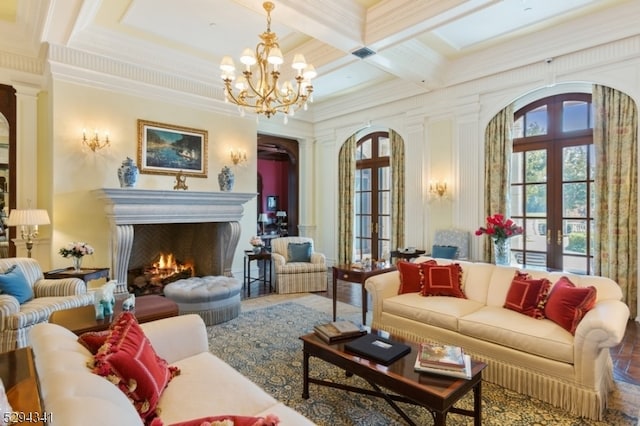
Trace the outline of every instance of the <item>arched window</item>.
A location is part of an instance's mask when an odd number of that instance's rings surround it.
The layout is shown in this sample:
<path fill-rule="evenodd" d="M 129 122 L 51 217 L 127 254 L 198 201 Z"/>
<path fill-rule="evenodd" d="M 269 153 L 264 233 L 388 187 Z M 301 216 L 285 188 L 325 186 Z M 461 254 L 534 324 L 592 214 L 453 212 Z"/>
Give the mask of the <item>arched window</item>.
<path fill-rule="evenodd" d="M 512 243 L 512 250 L 518 263 L 534 265 L 580 273 L 592 273 L 594 250 L 594 186 L 595 160 L 593 140 L 593 113 L 590 94 L 570 93 L 540 99 L 514 112 L 513 149 L 511 165 L 511 217 L 526 228 L 524 237 L 515 239 Z"/>
<path fill-rule="evenodd" d="M 390 160 L 391 148 L 388 132 L 375 132 L 367 135 L 358 140 L 356 146 L 356 162 L 354 204 L 355 208 L 353 258 L 358 259 L 366 258 L 379 259 L 390 252 L 391 228 L 391 189 Z"/>

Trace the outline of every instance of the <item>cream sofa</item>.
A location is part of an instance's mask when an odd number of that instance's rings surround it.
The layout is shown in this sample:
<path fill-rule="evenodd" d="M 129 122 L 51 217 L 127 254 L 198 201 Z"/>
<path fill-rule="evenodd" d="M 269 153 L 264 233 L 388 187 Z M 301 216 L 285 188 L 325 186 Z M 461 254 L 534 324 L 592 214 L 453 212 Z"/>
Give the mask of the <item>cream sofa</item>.
<path fill-rule="evenodd" d="M 198 315 L 190 314 L 141 324 L 155 351 L 171 365 L 179 367 L 181 374 L 172 379 L 160 397 L 159 404 L 160 418 L 165 426 L 176 422 L 217 415 L 265 416 L 272 413 L 280 418 L 282 426 L 314 425 L 313 423 L 294 410 L 279 402 L 230 366 L 209 352 L 207 333 L 204 322 Z M 105 378 L 92 373 L 86 365 L 91 356 L 90 352 L 77 342 L 77 336 L 65 328 L 52 324 L 47 323 L 34 326 L 30 334 L 30 343 L 33 348 L 43 404 L 43 409 L 51 414 L 52 421 L 49 426 L 130 426 L 143 424 L 133 405 L 119 389 Z"/>
<path fill-rule="evenodd" d="M 431 340 L 460 346 L 475 358 L 489 364 L 483 373 L 483 379 L 550 403 L 579 416 L 600 419 L 606 406 L 608 393 L 613 383 L 612 363 L 609 349 L 622 341 L 629 316 L 629 308 L 621 301 L 622 293 L 617 283 L 605 277 L 583 276 L 537 270 L 524 270 L 536 278 L 547 277 L 553 284 L 564 274 L 578 287 L 593 286 L 597 289 L 596 306 L 589 311 L 578 325 L 575 336 L 548 319 L 536 319 L 503 307 L 515 271 L 524 269 L 481 263 L 436 259 L 439 264 L 460 263 L 463 272 L 462 284 L 466 299 L 440 296 L 422 296 L 418 293 L 398 294 L 400 279 L 397 270 L 369 278 L 364 285 L 372 298 L 373 314 L 372 327 L 416 341 Z"/>
<path fill-rule="evenodd" d="M 79 278 L 45 279 L 40 266 L 36 260 L 31 258 L 5 258 L 0 260 L 0 272 L 5 273 L 11 266 L 15 265 L 20 269 L 34 293 L 34 298 L 22 304 L 13 296 L 6 294 L 0 294 L 0 352 L 12 350 L 26 346 L 29 331 L 35 324 L 48 321 L 50 315 L 54 311 L 84 306 L 93 304 L 93 295 L 87 293 L 85 282 Z"/>

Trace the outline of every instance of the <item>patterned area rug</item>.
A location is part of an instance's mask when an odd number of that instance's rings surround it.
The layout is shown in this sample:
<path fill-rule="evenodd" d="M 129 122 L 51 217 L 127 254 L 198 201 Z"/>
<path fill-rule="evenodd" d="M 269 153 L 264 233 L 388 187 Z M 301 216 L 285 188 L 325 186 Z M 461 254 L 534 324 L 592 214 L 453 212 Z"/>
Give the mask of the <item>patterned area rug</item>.
<path fill-rule="evenodd" d="M 302 400 L 302 343 L 297 337 L 312 331 L 313 325 L 331 320 L 331 300 L 320 296 L 304 295 L 275 295 L 243 301 L 243 313 L 234 320 L 208 328 L 210 351 L 227 362 L 279 400 L 300 412 L 319 425 L 340 425 L 385 426 L 406 424 L 382 399 L 310 384 L 310 399 Z M 541 402 L 484 381 L 482 400 L 483 425 L 555 425 L 603 425 L 637 425 L 640 387 L 618 381 L 609 399 L 609 407 L 605 419 L 600 422 L 571 417 L 563 411 Z M 345 377 L 344 371 L 311 357 L 310 370 L 313 376 L 367 388 L 369 384 L 357 377 Z M 405 404 L 400 404 L 418 425 L 431 425 L 434 421 L 426 409 Z M 361 309 L 341 302 L 338 307 L 338 318 L 360 322 Z M 472 425 L 472 419 L 455 414 L 448 414 L 447 425 Z M 459 403 L 460 408 L 472 409 L 472 396 L 468 395 Z"/>

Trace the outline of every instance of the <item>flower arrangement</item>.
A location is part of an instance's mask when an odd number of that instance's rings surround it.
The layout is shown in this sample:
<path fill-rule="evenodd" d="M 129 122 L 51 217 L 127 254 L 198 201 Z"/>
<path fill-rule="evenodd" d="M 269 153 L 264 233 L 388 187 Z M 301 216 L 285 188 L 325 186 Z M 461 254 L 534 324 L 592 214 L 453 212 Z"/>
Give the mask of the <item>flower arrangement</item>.
<path fill-rule="evenodd" d="M 86 255 L 90 255 L 94 253 L 94 248 L 90 245 L 84 242 L 72 242 L 59 250 L 60 255 L 66 258 L 69 257 L 73 257 L 80 258 Z"/>
<path fill-rule="evenodd" d="M 515 223 L 510 219 L 505 219 L 504 215 L 498 213 L 486 218 L 487 223 L 486 227 L 481 227 L 475 231 L 475 235 L 479 236 L 485 234 L 486 234 L 496 241 L 503 241 L 514 236 L 523 234 L 523 228 Z"/>
<path fill-rule="evenodd" d="M 250 240 L 250 244 L 254 247 L 262 247 L 264 244 L 263 240 L 258 236 L 253 236 Z"/>

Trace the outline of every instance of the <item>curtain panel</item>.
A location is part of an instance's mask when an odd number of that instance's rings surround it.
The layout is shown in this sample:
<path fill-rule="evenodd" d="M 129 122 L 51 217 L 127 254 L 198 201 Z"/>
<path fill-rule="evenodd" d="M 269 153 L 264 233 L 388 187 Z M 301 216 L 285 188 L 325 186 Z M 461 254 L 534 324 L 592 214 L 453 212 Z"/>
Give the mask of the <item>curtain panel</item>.
<path fill-rule="evenodd" d="M 596 156 L 595 195 L 596 224 L 595 235 L 595 274 L 609 277 L 618 283 L 622 289 L 624 300 L 630 308 L 632 318 L 637 316 L 637 221 L 638 217 L 637 204 L 637 153 L 637 109 L 634 101 L 627 95 L 609 87 L 594 85 L 592 100 L 595 113 L 593 136 Z"/>
<path fill-rule="evenodd" d="M 391 156 L 390 160 L 391 164 L 391 231 L 390 250 L 394 250 L 398 247 L 404 247 L 405 211 L 405 157 L 404 142 L 400 135 L 393 130 L 389 129 L 389 135 L 391 146 Z"/>
<path fill-rule="evenodd" d="M 338 160 L 338 257 L 338 265 L 347 264 L 352 262 L 353 246 L 353 239 L 354 201 L 355 191 L 354 186 L 355 182 L 356 154 L 356 135 L 349 137 L 340 150 Z"/>
<path fill-rule="evenodd" d="M 513 106 L 509 105 L 492 118 L 485 131 L 485 163 L 484 178 L 485 182 L 484 209 L 486 218 L 498 212 L 509 217 L 510 167 L 513 141 L 511 130 L 513 126 Z M 494 257 L 491 238 L 485 238 L 481 255 L 485 261 L 494 262 Z"/>

